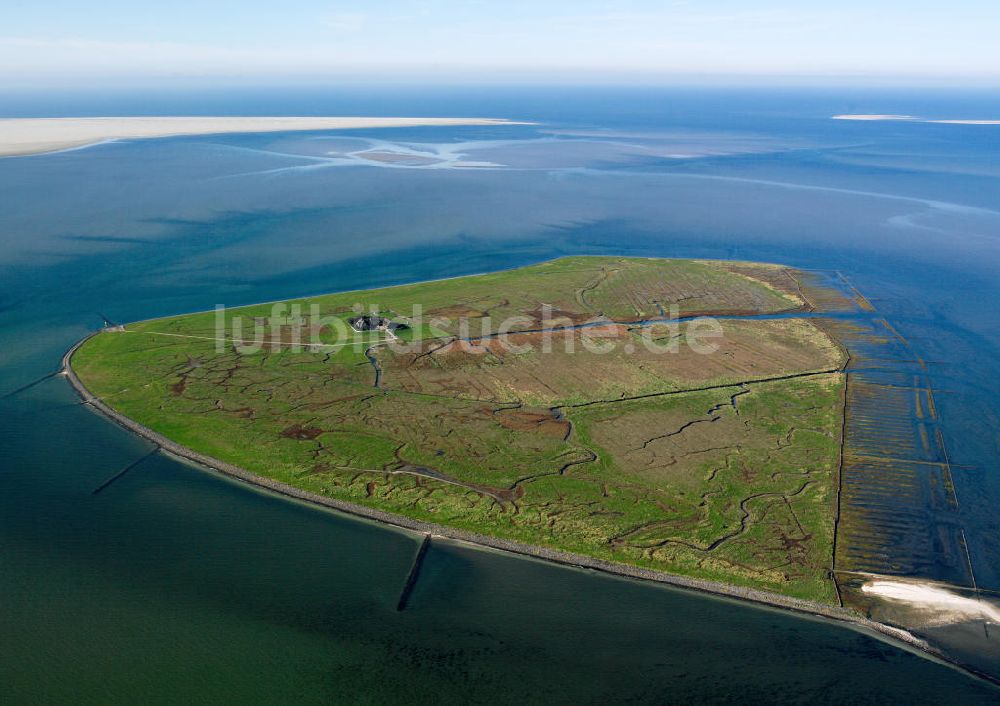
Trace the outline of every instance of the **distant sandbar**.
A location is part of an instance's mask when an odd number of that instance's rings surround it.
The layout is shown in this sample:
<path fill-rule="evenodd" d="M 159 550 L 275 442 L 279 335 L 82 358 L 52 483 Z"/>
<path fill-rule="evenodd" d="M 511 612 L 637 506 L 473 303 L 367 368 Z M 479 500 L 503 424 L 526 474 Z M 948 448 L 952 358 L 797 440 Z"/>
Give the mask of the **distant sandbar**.
<path fill-rule="evenodd" d="M 913 116 L 907 115 L 881 114 L 844 114 L 832 116 L 832 119 L 839 120 L 864 121 L 883 121 L 887 120 L 906 121 L 913 121 L 918 119 Z"/>
<path fill-rule="evenodd" d="M 483 125 L 502 125 L 523 124 L 500 119 L 474 118 L 341 117 L 97 117 L 93 118 L 24 118 L 0 119 L 0 157 L 37 154 L 76 148 L 111 140 L 231 133 L 250 133 L 394 127 Z"/>
<path fill-rule="evenodd" d="M 943 124 L 980 125 L 1000 125 L 1000 120 L 972 119 L 926 119 L 908 115 L 880 114 L 845 114 L 832 116 L 832 119 L 838 120 L 861 121 L 900 121 L 926 123 Z"/>

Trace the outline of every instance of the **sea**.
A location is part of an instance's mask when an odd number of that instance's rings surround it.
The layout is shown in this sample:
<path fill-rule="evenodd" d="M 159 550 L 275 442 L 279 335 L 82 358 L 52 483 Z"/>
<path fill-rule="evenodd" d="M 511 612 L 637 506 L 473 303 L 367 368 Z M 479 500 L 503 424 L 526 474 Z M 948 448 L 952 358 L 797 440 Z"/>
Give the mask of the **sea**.
<path fill-rule="evenodd" d="M 7 703 L 892 703 L 997 703 L 1000 690 L 948 664 L 857 628 L 766 607 L 564 567 L 445 541 L 433 541 L 405 610 L 395 608 L 421 538 L 256 490 L 164 455 L 83 405 L 58 372 L 64 351 L 106 321 L 125 322 L 197 310 L 490 271 L 577 253 L 769 261 L 840 276 L 858 289 L 925 361 L 958 503 L 957 512 L 979 596 L 997 595 L 1000 585 L 1000 126 L 931 122 L 1000 119 L 1000 91 L 987 89 L 538 86 L 350 86 L 0 91 L 0 117 L 159 115 L 351 115 L 499 117 L 531 124 L 209 136 L 117 141 L 53 154 L 0 159 L 0 701 Z M 838 114 L 907 114 L 904 121 L 834 121 Z M 974 651 L 996 649 L 986 623 Z M 94 488 L 138 460 L 128 473 L 96 495 Z"/>

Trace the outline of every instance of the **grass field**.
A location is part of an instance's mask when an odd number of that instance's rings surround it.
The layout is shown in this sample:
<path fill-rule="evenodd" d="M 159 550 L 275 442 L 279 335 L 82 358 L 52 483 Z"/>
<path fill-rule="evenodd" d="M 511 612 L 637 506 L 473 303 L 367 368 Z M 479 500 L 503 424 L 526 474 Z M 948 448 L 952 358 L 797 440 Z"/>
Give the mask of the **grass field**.
<path fill-rule="evenodd" d="M 189 448 L 311 492 L 468 530 L 641 566 L 830 602 L 836 599 L 830 576 L 842 409 L 842 349 L 808 318 L 722 319 L 708 349 L 699 349 L 690 316 L 775 314 L 809 308 L 794 272 L 774 265 L 650 259 L 573 257 L 507 272 L 154 320 L 100 333 L 78 349 L 71 364 L 85 385 L 112 408 Z M 373 312 L 408 327 L 390 331 L 354 331 L 347 322 L 360 311 Z M 498 327 L 515 333 L 496 337 Z"/>

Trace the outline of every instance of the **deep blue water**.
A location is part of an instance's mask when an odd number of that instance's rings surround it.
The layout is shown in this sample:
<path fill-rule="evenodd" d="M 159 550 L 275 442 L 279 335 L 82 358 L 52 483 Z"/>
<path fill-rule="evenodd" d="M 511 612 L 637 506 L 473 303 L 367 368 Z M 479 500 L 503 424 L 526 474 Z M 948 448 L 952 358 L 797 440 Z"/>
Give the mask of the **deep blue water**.
<path fill-rule="evenodd" d="M 910 340 L 930 365 L 979 588 L 1000 591 L 1000 380 L 1000 127 L 829 120 L 838 113 L 893 113 L 935 118 L 1000 118 L 1000 92 L 514 88 L 324 90 L 299 88 L 134 94 L 9 94 L 0 103 L 3 116 L 162 114 L 344 114 L 479 115 L 535 121 L 535 126 L 436 128 L 184 138 L 114 143 L 65 153 L 0 161 L 0 395 L 55 370 L 65 349 L 107 317 L 121 321 L 330 291 L 362 288 L 511 267 L 574 252 L 761 260 L 845 273 Z M 250 701 L 391 699 L 616 700 L 985 700 L 990 692 L 959 673 L 842 627 L 708 598 L 451 546 L 434 547 L 407 612 L 395 614 L 395 599 L 416 544 L 410 537 L 263 495 L 156 455 L 97 497 L 91 489 L 149 449 L 141 442 L 78 406 L 63 380 L 55 378 L 0 402 L 0 694 L 13 701 L 174 701 L 186 697 Z M 372 146 L 437 156 L 436 168 L 380 167 L 349 155 Z M 455 158 L 493 163 L 495 168 L 454 168 Z"/>

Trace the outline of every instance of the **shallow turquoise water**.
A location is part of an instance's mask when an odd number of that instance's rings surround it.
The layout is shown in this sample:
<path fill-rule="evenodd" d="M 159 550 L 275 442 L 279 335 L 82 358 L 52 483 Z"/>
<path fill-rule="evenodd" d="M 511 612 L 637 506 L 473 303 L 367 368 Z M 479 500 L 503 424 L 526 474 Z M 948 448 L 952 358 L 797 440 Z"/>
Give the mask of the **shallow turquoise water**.
<path fill-rule="evenodd" d="M 496 114 L 542 122 L 534 127 L 357 131 L 350 136 L 320 134 L 186 138 L 113 144 L 62 154 L 0 161 L 0 395 L 56 369 L 64 349 L 107 317 L 121 321 L 306 294 L 366 287 L 510 267 L 573 252 L 760 259 L 845 272 L 931 361 L 959 494 L 980 587 L 1000 589 L 997 381 L 1000 208 L 999 140 L 984 127 L 837 123 L 825 119 L 835 113 L 1000 114 L 997 96 L 571 92 L 560 95 L 527 90 L 495 94 L 382 97 L 383 113 Z M 92 489 L 149 450 L 145 444 L 79 406 L 63 380 L 54 377 L 0 404 L 0 695 L 14 702 L 291 701 L 718 701 L 986 701 L 997 694 L 957 672 L 845 628 L 725 601 L 445 544 L 433 545 L 407 611 L 396 613 L 395 603 L 417 544 L 411 537 L 262 494 L 157 455 L 94 497 Z M 200 97 L 204 112 L 364 112 L 368 97 L 304 94 Z M 337 156 L 373 145 L 502 163 L 496 170 L 386 168 Z M 88 110 L 80 96 L 8 101 L 10 111 Z M 121 97 L 109 97 L 114 113 L 135 112 Z M 188 106 L 175 96 L 162 113 Z"/>

